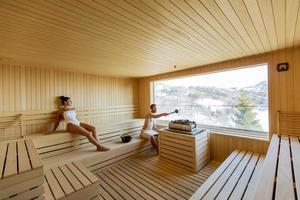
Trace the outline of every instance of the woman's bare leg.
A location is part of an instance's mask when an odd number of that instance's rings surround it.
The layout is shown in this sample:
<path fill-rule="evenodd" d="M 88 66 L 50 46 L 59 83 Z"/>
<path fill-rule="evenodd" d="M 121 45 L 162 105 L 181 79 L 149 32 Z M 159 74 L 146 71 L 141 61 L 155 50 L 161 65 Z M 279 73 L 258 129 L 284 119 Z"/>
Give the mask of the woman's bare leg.
<path fill-rule="evenodd" d="M 100 144 L 96 130 L 97 129 L 93 126 L 85 123 L 80 123 L 80 126 L 86 129 L 87 130 L 92 132 L 92 135 L 95 140 Z M 101 147 L 97 146 L 97 150 L 99 151 L 103 151 L 110 150 L 110 149 L 101 145 L 99 146 Z"/>
<path fill-rule="evenodd" d="M 67 126 L 67 131 L 73 133 L 79 134 L 84 136 L 87 137 L 88 140 L 97 147 L 97 150 L 102 151 L 110 150 L 107 148 L 103 148 L 99 143 L 92 135 L 93 134 L 84 128 L 80 126 L 79 126 L 69 123 Z"/>
<path fill-rule="evenodd" d="M 92 135 L 97 142 L 98 140 L 98 144 L 99 142 L 98 136 L 96 132 L 96 127 L 85 123 L 80 123 L 80 126 L 86 129 L 87 130 L 92 132 Z"/>

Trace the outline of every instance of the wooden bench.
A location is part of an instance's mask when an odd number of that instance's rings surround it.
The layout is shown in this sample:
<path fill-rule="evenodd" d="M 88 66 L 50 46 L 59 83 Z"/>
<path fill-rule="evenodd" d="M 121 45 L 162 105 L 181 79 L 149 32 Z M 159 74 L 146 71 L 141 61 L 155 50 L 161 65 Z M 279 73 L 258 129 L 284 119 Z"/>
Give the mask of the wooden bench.
<path fill-rule="evenodd" d="M 0 118 L 0 141 L 4 141 L 21 138 L 23 135 L 22 116 L 21 114 L 5 114 L 1 113 Z"/>
<path fill-rule="evenodd" d="M 122 121 L 103 125 L 98 128 L 100 143 L 112 149 L 110 151 L 104 152 L 97 152 L 95 146 L 88 141 L 85 137 L 65 132 L 55 133 L 49 135 L 31 136 L 44 165 L 46 169 L 65 164 L 74 161 L 81 161 L 89 170 L 94 171 L 126 158 L 147 150 L 151 148 L 149 141 L 140 138 L 139 136 L 143 123 L 143 119 L 134 119 L 132 120 Z M 122 143 L 119 136 L 125 133 L 134 137 L 130 143 Z"/>
<path fill-rule="evenodd" d="M 272 137 L 271 141 L 262 170 L 262 175 L 259 181 L 255 194 L 254 199 L 299 199 L 300 195 L 300 148 L 299 137 L 295 136 L 291 136 L 283 135 L 279 136 L 275 134 Z"/>
<path fill-rule="evenodd" d="M 0 143 L 0 199 L 19 200 L 23 200 L 37 198 L 41 198 L 44 192 L 43 183 L 43 166 L 34 146 L 31 140 L 18 139 L 18 140 L 9 141 Z"/>
<path fill-rule="evenodd" d="M 94 175 L 86 168 L 79 162 L 72 162 L 61 166 L 50 169 L 45 172 L 45 200 L 60 200 L 64 199 L 71 200 L 80 200 L 82 199 L 87 200 L 98 199 L 100 192 L 99 179 Z"/>
<path fill-rule="evenodd" d="M 260 179 L 255 194 L 254 199 L 300 199 L 300 146 L 299 142 L 300 136 L 300 113 L 277 111 L 277 134 L 273 134 L 266 157 L 262 171 L 263 175 Z"/>
<path fill-rule="evenodd" d="M 193 200 L 205 199 L 209 200 L 214 199 L 221 199 L 219 200 L 231 199 L 235 200 L 240 199 L 251 199 L 253 194 L 255 190 L 258 179 L 261 174 L 262 165 L 264 160 L 264 156 L 256 153 L 249 152 L 242 150 L 234 150 L 230 155 L 217 169 L 209 178 L 193 195 L 190 199 Z"/>

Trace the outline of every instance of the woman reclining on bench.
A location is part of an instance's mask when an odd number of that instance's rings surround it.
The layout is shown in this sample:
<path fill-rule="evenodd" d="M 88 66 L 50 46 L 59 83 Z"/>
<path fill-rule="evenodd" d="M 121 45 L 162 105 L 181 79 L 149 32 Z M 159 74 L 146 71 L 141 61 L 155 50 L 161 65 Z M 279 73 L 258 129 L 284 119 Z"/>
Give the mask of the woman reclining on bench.
<path fill-rule="evenodd" d="M 76 117 L 76 115 L 75 108 L 71 108 L 72 102 L 70 98 L 70 97 L 61 96 L 60 98 L 62 102 L 63 108 L 62 108 L 58 110 L 55 122 L 54 128 L 52 132 L 54 132 L 57 128 L 61 120 L 65 120 L 67 129 L 68 132 L 73 133 L 79 134 L 87 137 L 90 142 L 96 146 L 98 151 L 104 151 L 111 150 L 108 148 L 100 145 L 97 133 L 96 132 L 96 128 L 93 126 L 85 123 L 81 123 Z"/>

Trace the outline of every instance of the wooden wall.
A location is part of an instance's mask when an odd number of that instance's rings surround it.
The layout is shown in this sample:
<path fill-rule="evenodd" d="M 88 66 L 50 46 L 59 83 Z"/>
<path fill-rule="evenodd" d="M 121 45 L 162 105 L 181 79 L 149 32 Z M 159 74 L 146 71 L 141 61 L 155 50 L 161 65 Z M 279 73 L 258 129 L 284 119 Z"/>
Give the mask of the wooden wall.
<path fill-rule="evenodd" d="M 233 150 L 238 149 L 242 149 L 262 154 L 266 154 L 268 148 L 269 142 L 270 141 L 264 140 L 235 136 L 211 132 L 209 138 L 210 136 L 210 154 L 211 160 L 215 160 L 221 162 L 223 162 L 230 154 Z"/>
<path fill-rule="evenodd" d="M 148 108 L 151 102 L 150 83 L 153 81 L 193 75 L 221 71 L 264 63 L 268 63 L 269 67 L 269 111 L 270 131 L 270 135 L 276 131 L 276 114 L 277 110 L 295 112 L 300 112 L 300 47 L 295 48 L 291 48 L 258 55 L 243 58 L 224 62 L 207 65 L 169 73 L 139 79 L 140 107 L 140 113 L 142 118 L 148 111 Z M 290 67 L 288 72 L 282 72 L 280 73 L 276 71 L 277 64 L 282 62 L 288 62 Z"/>
<path fill-rule="evenodd" d="M 76 72 L 68 72 L 27 66 L 7 64 L 0 64 L 0 122 L 2 116 L 13 116 L 21 113 L 23 121 L 24 133 L 26 135 L 48 131 L 50 127 L 51 121 L 54 117 L 53 112 L 57 110 L 59 102 L 57 97 L 62 95 L 71 97 L 74 105 L 78 112 L 79 118 L 85 121 L 91 121 L 91 119 L 96 117 L 99 121 L 92 121 L 96 124 L 113 120 L 128 119 L 138 116 L 139 112 L 138 99 L 138 83 L 136 79 L 118 78 L 109 77 L 98 75 L 93 75 Z"/>

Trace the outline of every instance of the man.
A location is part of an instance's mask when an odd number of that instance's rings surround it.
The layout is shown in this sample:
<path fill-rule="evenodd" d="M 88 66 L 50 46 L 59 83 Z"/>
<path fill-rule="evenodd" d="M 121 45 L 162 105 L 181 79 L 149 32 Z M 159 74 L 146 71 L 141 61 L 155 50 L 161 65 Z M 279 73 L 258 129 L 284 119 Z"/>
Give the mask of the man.
<path fill-rule="evenodd" d="M 141 131 L 141 137 L 148 139 L 150 139 L 151 143 L 156 150 L 158 150 L 158 145 L 156 142 L 156 138 L 158 134 L 156 125 L 154 119 L 159 118 L 163 116 L 167 116 L 171 114 L 172 113 L 166 113 L 156 114 L 157 109 L 156 108 L 156 104 L 151 104 L 150 107 L 150 112 L 146 115 L 144 125 L 142 130 Z"/>

